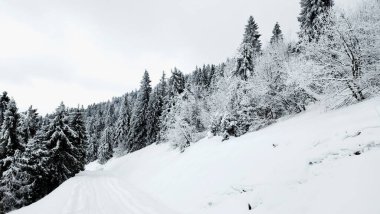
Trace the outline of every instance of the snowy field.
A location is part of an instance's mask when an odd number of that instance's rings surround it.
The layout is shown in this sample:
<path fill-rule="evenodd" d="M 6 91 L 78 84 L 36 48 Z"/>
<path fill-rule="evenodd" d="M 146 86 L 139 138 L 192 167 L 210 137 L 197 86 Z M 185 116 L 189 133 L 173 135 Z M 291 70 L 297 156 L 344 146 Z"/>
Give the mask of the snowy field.
<path fill-rule="evenodd" d="M 220 137 L 206 138 L 193 145 L 183 153 L 171 149 L 168 144 L 153 145 L 127 156 L 113 159 L 103 166 L 93 163 L 87 166 L 87 170 L 67 181 L 53 192 L 41 200 L 11 214 L 49 214 L 53 213 L 72 214 L 168 214 L 176 213 L 191 214 L 244 214 L 248 213 L 263 214 L 356 214 L 360 213 L 373 214 L 380 214 L 380 97 L 342 109 L 328 112 L 317 106 L 307 112 L 273 125 L 260 131 L 222 142 Z"/>

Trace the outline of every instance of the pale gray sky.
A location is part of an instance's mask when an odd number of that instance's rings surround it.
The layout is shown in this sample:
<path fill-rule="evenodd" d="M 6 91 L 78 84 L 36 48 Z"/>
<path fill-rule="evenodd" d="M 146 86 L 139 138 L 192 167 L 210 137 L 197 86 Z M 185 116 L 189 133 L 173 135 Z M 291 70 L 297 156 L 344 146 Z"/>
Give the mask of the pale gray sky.
<path fill-rule="evenodd" d="M 44 113 L 52 112 L 62 100 L 69 106 L 84 105 L 107 100 L 114 96 L 119 96 L 138 87 L 145 68 L 149 71 L 155 85 L 164 69 L 169 74 L 174 65 L 187 73 L 192 71 L 196 65 L 207 63 L 217 64 L 234 55 L 241 40 L 245 25 L 249 16 L 253 15 L 258 25 L 264 44 L 268 41 L 274 24 L 278 21 L 287 39 L 295 39 L 298 28 L 297 17 L 300 11 L 299 0 L 129 0 L 0 0 L 0 91 L 6 90 L 16 101 L 20 109 L 24 111 L 30 104 L 38 108 L 39 112 Z M 361 0 L 336 0 L 338 5 L 346 6 Z"/>

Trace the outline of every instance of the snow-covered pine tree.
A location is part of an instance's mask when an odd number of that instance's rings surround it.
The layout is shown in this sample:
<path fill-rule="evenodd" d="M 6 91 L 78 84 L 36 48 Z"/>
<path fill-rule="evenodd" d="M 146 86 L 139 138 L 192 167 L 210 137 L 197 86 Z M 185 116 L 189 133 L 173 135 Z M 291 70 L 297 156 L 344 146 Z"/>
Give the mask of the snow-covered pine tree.
<path fill-rule="evenodd" d="M 283 35 L 278 22 L 276 22 L 276 23 L 273 30 L 272 31 L 272 36 L 270 40 L 270 44 L 277 44 L 283 41 Z"/>
<path fill-rule="evenodd" d="M 256 54 L 260 53 L 261 51 L 261 47 L 262 45 L 260 39 L 259 39 L 261 36 L 258 31 L 258 26 L 253 17 L 254 16 L 250 16 L 248 20 L 248 24 L 245 27 L 245 32 L 243 38 L 243 44 L 251 44 L 249 45 L 253 48 L 253 52 Z"/>
<path fill-rule="evenodd" d="M 4 112 L 6 111 L 8 103 L 10 100 L 6 91 L 4 91 L 0 98 L 0 127 L 1 127 L 3 122 L 4 116 Z"/>
<path fill-rule="evenodd" d="M 160 89 L 160 85 L 156 86 L 151 94 L 148 105 L 147 116 L 147 125 L 146 123 L 147 129 L 146 141 L 147 145 L 149 145 L 157 141 L 157 137 L 160 130 L 160 121 L 159 119 L 162 113 L 163 101 L 163 97 L 161 97 Z"/>
<path fill-rule="evenodd" d="M 127 147 L 126 147 L 128 132 L 130 126 L 131 114 L 131 107 L 128 94 L 126 94 L 123 99 L 123 101 L 121 107 L 120 114 L 116 123 L 115 132 L 115 140 L 117 143 L 117 151 L 121 153 L 126 150 Z"/>
<path fill-rule="evenodd" d="M 334 3 L 333 0 L 301 0 L 301 12 L 299 17 L 297 18 L 300 23 L 300 30 L 299 34 L 300 38 L 309 41 L 318 40 L 320 34 L 324 24 L 320 22 L 322 16 L 327 15 L 328 12 L 332 7 Z"/>
<path fill-rule="evenodd" d="M 167 81 L 165 75 L 164 71 L 163 73 L 159 83 L 155 88 L 151 95 L 149 102 L 148 109 L 149 114 L 147 120 L 147 131 L 148 129 L 147 136 L 147 143 L 148 145 L 152 143 L 160 141 L 160 131 L 162 126 L 161 121 L 161 117 L 165 116 L 163 114 L 164 108 L 167 103 L 168 99 L 167 95 L 168 95 Z"/>
<path fill-rule="evenodd" d="M 86 118 L 86 130 L 88 135 L 88 139 L 86 147 L 86 163 L 88 163 L 96 160 L 97 159 L 98 139 L 98 133 L 96 133 L 96 122 L 97 120 L 94 114 L 91 116 Z"/>
<path fill-rule="evenodd" d="M 102 134 L 101 139 L 100 137 L 100 142 L 98 150 L 98 157 L 99 163 L 103 164 L 107 162 L 113 156 L 112 139 L 112 134 L 109 127 L 106 127 Z"/>
<path fill-rule="evenodd" d="M 172 74 L 169 80 L 169 92 L 170 96 L 174 96 L 180 94 L 184 91 L 185 87 L 185 78 L 183 74 L 180 70 L 175 67 L 171 72 Z"/>
<path fill-rule="evenodd" d="M 152 90 L 150 83 L 151 82 L 148 71 L 145 71 L 141 83 L 140 88 L 138 92 L 137 98 L 133 108 L 131 120 L 130 127 L 128 134 L 127 148 L 128 152 L 132 152 L 140 149 L 146 146 L 147 124 L 147 118 L 146 118 L 148 107 L 150 94 Z"/>
<path fill-rule="evenodd" d="M 11 167 L 14 163 L 15 159 L 15 154 L 24 151 L 24 148 L 21 144 L 18 137 L 18 132 L 19 118 L 20 118 L 17 107 L 15 102 L 12 98 L 7 104 L 4 114 L 3 123 L 1 128 L 0 137 L 0 211 L 4 212 L 8 211 L 12 208 L 13 204 L 13 194 L 10 189 L 7 185 L 11 182 L 12 176 L 16 176 L 13 174 L 9 174 L 9 170 L 12 170 Z M 11 201 L 4 201 L 8 199 Z"/>
<path fill-rule="evenodd" d="M 70 114 L 69 123 L 69 125 L 76 134 L 74 138 L 72 139 L 71 140 L 76 148 L 75 153 L 73 154 L 77 160 L 79 165 L 77 165 L 78 169 L 80 170 L 84 170 L 84 165 L 86 161 L 86 152 L 87 138 L 87 134 L 83 116 L 83 111 L 85 110 L 78 108 L 74 109 Z"/>
<path fill-rule="evenodd" d="M 237 67 L 235 73 L 236 76 L 240 76 L 243 80 L 247 80 L 249 75 L 253 75 L 254 65 L 254 58 L 261 53 L 261 43 L 260 39 L 259 39 L 261 35 L 258 32 L 258 26 L 254 20 L 253 16 L 249 16 L 248 24 L 246 25 L 242 43 L 239 50 L 239 55 L 237 61 Z"/>
<path fill-rule="evenodd" d="M 105 117 L 105 127 L 108 128 L 108 131 L 112 139 L 111 144 L 112 149 L 117 147 L 118 146 L 117 143 L 118 143 L 115 139 L 115 126 L 117 121 L 117 117 L 115 107 L 115 103 L 113 102 L 107 102 L 107 106 L 106 104 L 105 109 L 106 107 L 105 112 L 106 112 Z"/>
<path fill-rule="evenodd" d="M 19 118 L 20 118 L 17 107 L 15 102 L 12 98 L 8 103 L 8 104 L 4 113 L 4 120 L 1 128 L 0 135 L 0 177 L 4 171 L 8 169 L 11 162 L 12 157 L 17 150 L 22 150 L 24 149 L 19 140 L 18 133 Z"/>
<path fill-rule="evenodd" d="M 57 108 L 53 118 L 50 122 L 49 126 L 46 130 L 45 136 L 46 144 L 49 154 L 48 153 L 49 160 L 47 164 L 50 171 L 51 179 L 51 184 L 54 188 L 59 185 L 66 180 L 73 176 L 77 173 L 83 169 L 84 159 L 80 158 L 81 150 L 82 145 L 78 145 L 77 138 L 78 140 L 78 133 L 76 132 L 70 127 L 68 113 L 64 104 L 62 102 L 58 108 Z"/>
<path fill-rule="evenodd" d="M 3 212 L 8 212 L 15 209 L 19 208 L 23 206 L 27 203 L 26 199 L 23 194 L 19 194 L 19 190 L 25 186 L 23 185 L 29 181 L 26 180 L 30 178 L 23 176 L 24 172 L 18 163 L 19 163 L 22 158 L 22 154 L 20 150 L 17 150 L 13 156 L 9 157 L 10 163 L 9 169 L 5 170 L 0 180 L 0 214 L 2 209 Z"/>
<path fill-rule="evenodd" d="M 26 145 L 30 139 L 34 137 L 39 128 L 39 117 L 37 111 L 37 109 L 33 109 L 31 105 L 24 114 L 21 115 L 19 133 L 21 138 L 22 144 Z"/>
<path fill-rule="evenodd" d="M 49 153 L 44 142 L 45 135 L 43 129 L 37 132 L 34 138 L 30 139 L 25 148 L 25 151 L 21 153 L 18 149 L 12 158 L 13 160 L 8 170 L 4 172 L 4 176 L 0 184 L 0 195 L 2 191 L 4 194 L 1 198 L 0 204 L 3 204 L 3 210 L 7 212 L 13 209 L 22 207 L 30 204 L 40 199 L 52 191 L 56 186 L 51 185 L 51 172 L 48 167 L 49 159 Z"/>

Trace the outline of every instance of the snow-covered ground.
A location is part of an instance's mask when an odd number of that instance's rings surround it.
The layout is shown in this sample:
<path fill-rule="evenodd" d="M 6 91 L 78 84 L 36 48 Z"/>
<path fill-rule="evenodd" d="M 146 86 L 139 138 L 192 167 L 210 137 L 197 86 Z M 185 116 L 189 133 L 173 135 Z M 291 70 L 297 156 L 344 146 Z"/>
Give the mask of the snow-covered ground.
<path fill-rule="evenodd" d="M 86 171 L 67 181 L 52 193 L 36 203 L 12 213 L 15 214 L 44 214 L 59 213 L 76 214 L 83 213 L 94 214 L 98 213 L 111 214 L 169 214 L 173 213 L 194 214 L 244 214 L 248 213 L 263 214 L 320 214 L 357 213 L 380 214 L 380 97 L 339 110 L 327 112 L 316 106 L 312 110 L 253 133 L 237 138 L 222 142 L 219 137 L 207 138 L 193 145 L 183 153 L 173 150 L 167 144 L 153 145 L 127 156 L 113 159 L 103 166 L 93 163 L 88 166 Z"/>

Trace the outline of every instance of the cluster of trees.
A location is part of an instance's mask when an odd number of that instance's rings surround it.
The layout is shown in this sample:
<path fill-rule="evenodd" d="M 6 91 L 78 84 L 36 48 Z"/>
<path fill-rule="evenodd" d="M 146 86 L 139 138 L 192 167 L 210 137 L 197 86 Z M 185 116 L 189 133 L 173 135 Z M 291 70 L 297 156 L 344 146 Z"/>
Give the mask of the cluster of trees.
<path fill-rule="evenodd" d="M 260 37 L 259 28 L 253 17 L 249 17 L 237 56 L 217 65 L 205 65 L 188 74 L 184 74 L 175 67 L 168 79 L 163 75 L 159 84 L 151 88 L 148 71 L 145 71 L 139 90 L 131 92 L 120 98 L 115 98 L 110 102 L 91 105 L 86 111 L 87 119 L 87 127 L 90 137 L 88 152 L 88 161 L 99 159 L 102 164 L 113 156 L 135 151 L 153 143 L 170 142 L 182 151 L 192 143 L 204 137 L 209 133 L 222 136 L 224 140 L 256 130 L 275 122 L 281 117 L 304 111 L 309 103 L 317 101 L 328 102 L 330 107 L 337 107 L 361 101 L 378 93 L 379 89 L 379 1 L 369 0 L 354 12 L 348 14 L 334 9 L 332 0 L 302 0 L 301 4 L 299 42 L 285 42 L 279 23 L 275 23 L 269 45 L 263 47 Z"/>
<path fill-rule="evenodd" d="M 15 101 L 9 98 L 5 91 L 0 98 L 0 205 L 0 213 L 4 213 L 27 205 L 34 202 L 49 193 L 66 180 L 85 168 L 85 150 L 87 137 L 82 109 L 68 109 L 62 104 L 57 108 L 55 113 L 44 117 L 39 116 L 36 109 L 30 108 L 25 112 L 19 112 Z"/>
<path fill-rule="evenodd" d="M 237 55 L 218 65 L 203 65 L 187 75 L 175 67 L 168 78 L 164 72 L 157 86 L 152 86 L 148 71 L 145 71 L 139 89 L 107 102 L 94 104 L 85 109 L 67 109 L 62 103 L 53 114 L 41 118 L 32 107 L 26 112 L 18 113 L 15 102 L 4 93 L 0 100 L 0 206 L 0 213 L 26 205 L 44 196 L 64 181 L 83 169 L 85 163 L 97 160 L 102 164 L 114 156 L 133 152 L 153 143 L 169 142 L 183 152 L 188 146 L 209 134 L 221 136 L 224 141 L 259 129 L 275 122 L 281 117 L 305 111 L 310 103 L 318 101 L 326 102 L 328 107 L 333 108 L 361 101 L 380 93 L 380 0 L 367 0 L 356 11 L 347 13 L 334 9 L 332 0 L 301 0 L 299 42 L 286 42 L 279 23 L 275 23 L 270 43 L 263 47 L 260 37 L 259 28 L 253 17 L 249 17 Z"/>

